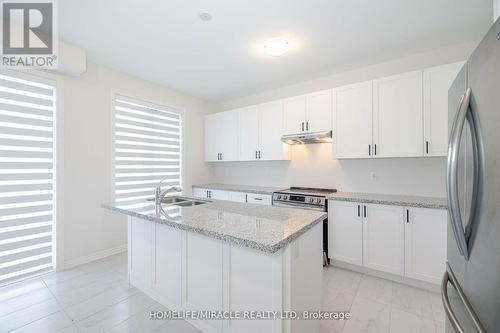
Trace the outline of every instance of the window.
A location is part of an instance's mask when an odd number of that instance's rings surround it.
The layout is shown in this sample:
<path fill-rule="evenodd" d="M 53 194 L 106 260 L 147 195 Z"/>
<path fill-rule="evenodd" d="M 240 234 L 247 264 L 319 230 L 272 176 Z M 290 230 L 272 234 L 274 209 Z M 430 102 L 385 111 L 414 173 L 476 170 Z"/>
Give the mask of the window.
<path fill-rule="evenodd" d="M 155 188 L 160 180 L 165 179 L 164 186 L 182 186 L 182 116 L 180 111 L 173 108 L 154 104 L 120 95 L 116 95 L 114 99 L 114 200 L 126 207 L 141 207 L 147 199 L 153 198 Z"/>
<path fill-rule="evenodd" d="M 54 82 L 33 76 L 12 72 L 0 72 L 0 284 L 31 275 L 47 271 L 53 268 L 55 205 L 55 128 L 56 91 Z"/>

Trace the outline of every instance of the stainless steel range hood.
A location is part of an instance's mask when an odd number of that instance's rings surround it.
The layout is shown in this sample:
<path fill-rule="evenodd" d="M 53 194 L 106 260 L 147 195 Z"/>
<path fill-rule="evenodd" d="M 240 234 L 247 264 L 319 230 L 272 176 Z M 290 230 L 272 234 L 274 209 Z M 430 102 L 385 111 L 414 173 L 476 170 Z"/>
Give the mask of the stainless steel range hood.
<path fill-rule="evenodd" d="M 283 135 L 281 139 L 282 142 L 292 145 L 301 144 L 310 144 L 323 143 L 332 142 L 332 131 L 323 131 L 319 132 L 299 133 L 295 134 Z"/>

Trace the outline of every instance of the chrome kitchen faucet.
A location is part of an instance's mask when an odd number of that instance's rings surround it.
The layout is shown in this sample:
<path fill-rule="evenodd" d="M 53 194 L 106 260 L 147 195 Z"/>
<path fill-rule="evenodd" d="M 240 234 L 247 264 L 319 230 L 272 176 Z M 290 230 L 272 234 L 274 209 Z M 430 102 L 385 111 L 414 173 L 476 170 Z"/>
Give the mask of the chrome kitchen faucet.
<path fill-rule="evenodd" d="M 177 192 L 182 192 L 182 188 L 178 186 L 172 186 L 162 192 L 161 187 L 162 183 L 168 178 L 165 178 L 160 181 L 156 187 L 155 192 L 155 205 L 156 215 L 159 215 L 160 213 L 164 213 L 162 208 L 161 203 L 163 199 L 168 193 Z"/>

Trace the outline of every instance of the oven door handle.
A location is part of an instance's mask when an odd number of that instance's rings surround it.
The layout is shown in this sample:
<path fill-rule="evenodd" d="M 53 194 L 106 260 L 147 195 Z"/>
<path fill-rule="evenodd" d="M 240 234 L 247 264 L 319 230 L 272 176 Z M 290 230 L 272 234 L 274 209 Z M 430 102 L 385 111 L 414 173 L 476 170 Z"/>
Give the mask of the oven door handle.
<path fill-rule="evenodd" d="M 325 210 L 324 206 L 313 206 L 305 204 L 295 203 L 291 203 L 279 201 L 273 201 L 273 206 L 277 206 L 277 207 L 281 206 L 293 208 L 298 208 L 312 210 L 321 211 L 325 211 Z"/>

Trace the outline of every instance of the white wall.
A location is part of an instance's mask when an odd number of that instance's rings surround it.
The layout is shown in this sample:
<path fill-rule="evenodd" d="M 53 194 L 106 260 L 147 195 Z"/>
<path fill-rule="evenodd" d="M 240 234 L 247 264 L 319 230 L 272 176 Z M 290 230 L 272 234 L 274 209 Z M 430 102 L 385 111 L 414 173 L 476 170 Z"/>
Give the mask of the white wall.
<path fill-rule="evenodd" d="M 101 208 L 101 204 L 110 201 L 112 190 L 111 171 L 111 94 L 114 89 L 157 102 L 179 107 L 185 110 L 185 188 L 190 191 L 192 184 L 210 180 L 210 174 L 203 160 L 203 137 L 204 133 L 203 116 L 205 112 L 213 111 L 214 105 L 169 89 L 89 62 L 86 73 L 78 77 L 73 77 L 43 73 L 42 75 L 57 78 L 59 97 L 62 101 L 58 111 L 62 117 L 62 132 L 59 137 L 64 147 L 61 155 L 58 181 L 62 187 L 58 189 L 60 195 L 58 215 L 58 257 L 59 268 L 82 263 L 124 248 L 127 240 L 126 217 Z"/>
<path fill-rule="evenodd" d="M 347 191 L 436 196 L 445 196 L 445 158 L 422 158 L 369 160 L 334 160 L 331 156 L 331 144 L 322 144 L 318 145 L 294 146 L 292 150 L 292 162 L 257 162 L 215 163 L 210 165 L 214 181 L 224 183 L 253 184 L 273 186 L 303 186 L 332 187 Z M 333 87 L 442 64 L 465 60 L 478 43 L 468 43 L 415 55 L 342 73 L 325 76 L 320 78 L 222 103 L 219 109 L 226 110 Z M 375 172 L 375 179 L 371 177 Z"/>
<path fill-rule="evenodd" d="M 494 22 L 500 17 L 500 0 L 493 0 L 494 4 Z"/>

